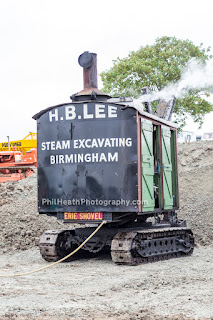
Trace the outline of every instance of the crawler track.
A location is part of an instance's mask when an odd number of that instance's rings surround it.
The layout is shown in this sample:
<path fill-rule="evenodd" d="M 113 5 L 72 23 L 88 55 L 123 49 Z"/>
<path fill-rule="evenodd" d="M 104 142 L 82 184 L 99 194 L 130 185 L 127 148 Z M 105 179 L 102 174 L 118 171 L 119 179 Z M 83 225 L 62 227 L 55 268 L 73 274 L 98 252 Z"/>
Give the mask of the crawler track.
<path fill-rule="evenodd" d="M 187 228 L 183 228 L 177 227 L 178 228 L 141 229 L 137 230 L 135 229 L 118 232 L 112 239 L 111 244 L 111 253 L 112 259 L 115 263 L 120 264 L 135 265 L 162 260 L 168 259 L 176 257 L 189 255 L 193 252 L 194 246 L 194 238 L 191 230 Z M 76 239 L 75 230 L 50 230 L 43 233 L 40 240 L 40 251 L 43 258 L 47 261 L 51 262 L 56 261 L 64 257 L 78 247 L 79 243 Z M 72 259 L 77 259 L 91 256 L 91 246 L 84 246 Z M 100 240 L 101 250 L 104 249 L 104 237 Z"/>
<path fill-rule="evenodd" d="M 50 262 L 54 262 L 59 260 L 67 255 L 77 248 L 79 245 L 75 238 L 75 230 L 48 230 L 43 233 L 40 239 L 39 248 L 40 248 L 40 252 L 42 256 L 46 261 Z M 75 255 L 65 260 L 67 261 L 71 261 L 84 258 L 91 257 L 92 253 L 88 251 L 80 249 Z M 85 240 L 83 238 L 82 242 Z"/>
<path fill-rule="evenodd" d="M 33 166 L 24 165 L 22 166 L 0 166 L 0 170 L 10 170 L 11 172 L 18 171 L 26 171 L 30 170 L 34 171 L 35 169 L 35 167 Z"/>
<path fill-rule="evenodd" d="M 35 167 L 30 167 L 26 165 L 27 166 L 6 166 L 4 167 L 0 166 L 0 183 L 3 182 L 10 180 L 16 181 L 21 180 L 26 178 L 35 172 Z"/>
<path fill-rule="evenodd" d="M 72 248 L 72 245 L 68 246 L 67 243 L 67 239 L 72 235 L 72 231 L 70 230 L 48 230 L 43 233 L 40 239 L 40 245 L 39 243 L 40 251 L 40 252 L 43 258 L 47 261 L 52 262 L 57 261 L 70 253 Z M 73 251 L 75 249 L 74 245 L 73 247 Z"/>
<path fill-rule="evenodd" d="M 184 256 L 192 254 L 194 247 L 194 238 L 191 230 L 187 228 L 168 228 L 164 229 L 153 229 L 129 232 L 119 232 L 114 238 L 112 242 L 111 249 L 111 253 L 112 259 L 115 263 L 120 264 L 135 265 L 178 257 L 182 255 Z"/>

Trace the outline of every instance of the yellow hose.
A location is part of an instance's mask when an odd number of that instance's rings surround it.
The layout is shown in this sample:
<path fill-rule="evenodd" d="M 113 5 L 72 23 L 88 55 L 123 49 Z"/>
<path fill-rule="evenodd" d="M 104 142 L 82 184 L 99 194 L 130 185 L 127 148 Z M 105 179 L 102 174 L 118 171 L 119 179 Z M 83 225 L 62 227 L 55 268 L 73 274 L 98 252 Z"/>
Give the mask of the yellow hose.
<path fill-rule="evenodd" d="M 66 256 L 59 260 L 53 263 L 49 264 L 46 266 L 39 268 L 35 270 L 23 273 L 18 274 L 0 275 L 0 277 L 15 277 L 27 275 L 49 268 L 65 260 L 76 253 L 78 251 L 92 238 L 103 225 L 107 223 L 107 221 L 103 221 L 89 237 L 77 248 L 72 252 Z"/>

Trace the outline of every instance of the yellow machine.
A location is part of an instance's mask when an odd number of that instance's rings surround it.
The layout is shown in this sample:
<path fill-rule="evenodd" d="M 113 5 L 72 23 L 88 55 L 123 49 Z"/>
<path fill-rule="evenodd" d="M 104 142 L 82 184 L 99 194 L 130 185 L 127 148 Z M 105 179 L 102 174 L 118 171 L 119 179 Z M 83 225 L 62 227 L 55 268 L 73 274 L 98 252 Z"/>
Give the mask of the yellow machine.
<path fill-rule="evenodd" d="M 10 141 L 10 149 L 13 149 L 11 148 L 16 147 L 16 150 L 20 151 L 24 154 L 28 151 L 29 151 L 33 148 L 37 148 L 37 133 L 30 132 L 27 136 L 22 139 L 23 140 Z M 0 144 L 0 151 L 8 151 L 8 142 L 3 142 L 1 143 Z"/>

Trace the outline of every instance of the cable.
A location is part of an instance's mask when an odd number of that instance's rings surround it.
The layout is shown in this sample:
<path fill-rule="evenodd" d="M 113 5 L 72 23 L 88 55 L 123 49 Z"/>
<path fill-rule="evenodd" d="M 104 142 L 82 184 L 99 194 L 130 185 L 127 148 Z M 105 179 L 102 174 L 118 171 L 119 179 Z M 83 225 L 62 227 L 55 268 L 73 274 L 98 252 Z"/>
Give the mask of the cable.
<path fill-rule="evenodd" d="M 76 253 L 78 251 L 92 238 L 103 225 L 107 223 L 107 221 L 103 221 L 89 237 L 77 248 L 72 252 L 66 256 L 59 260 L 46 266 L 39 268 L 35 270 L 23 273 L 18 274 L 0 275 L 0 277 L 15 277 L 27 275 L 38 272 L 45 269 L 49 268 L 65 260 Z"/>

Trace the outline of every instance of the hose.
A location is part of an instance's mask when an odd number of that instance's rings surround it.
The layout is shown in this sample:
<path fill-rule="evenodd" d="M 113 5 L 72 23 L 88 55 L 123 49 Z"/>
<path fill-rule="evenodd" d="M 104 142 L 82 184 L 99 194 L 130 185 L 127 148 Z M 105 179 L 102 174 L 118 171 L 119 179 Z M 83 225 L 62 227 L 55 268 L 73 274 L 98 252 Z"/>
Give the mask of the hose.
<path fill-rule="evenodd" d="M 107 221 L 103 221 L 89 237 L 77 248 L 66 256 L 59 260 L 46 266 L 39 268 L 38 269 L 27 272 L 16 274 L 0 275 L 0 277 L 17 277 L 32 274 L 40 271 L 54 266 L 61 262 L 65 261 L 65 260 L 73 255 L 83 247 L 97 232 L 103 225 L 107 223 Z"/>

